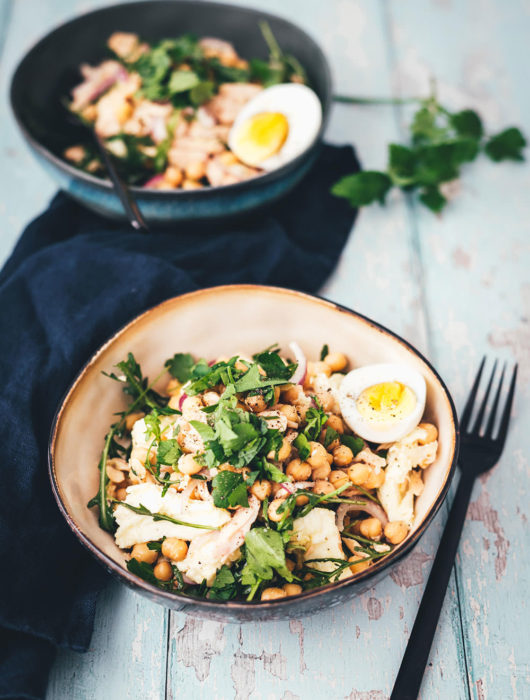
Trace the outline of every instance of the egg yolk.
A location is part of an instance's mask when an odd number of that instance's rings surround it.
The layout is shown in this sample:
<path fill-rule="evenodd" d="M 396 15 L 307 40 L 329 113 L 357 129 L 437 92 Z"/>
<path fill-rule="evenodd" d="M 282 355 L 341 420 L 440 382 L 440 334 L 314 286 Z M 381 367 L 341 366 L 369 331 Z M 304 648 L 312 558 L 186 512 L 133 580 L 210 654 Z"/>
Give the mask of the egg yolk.
<path fill-rule="evenodd" d="M 363 390 L 356 400 L 357 409 L 362 416 L 368 419 L 380 422 L 391 422 L 398 421 L 406 417 L 412 413 L 416 405 L 416 396 L 410 388 L 399 382 L 385 382 L 373 385 Z"/>
<path fill-rule="evenodd" d="M 245 163 L 257 166 L 265 160 L 279 152 L 285 142 L 289 132 L 289 126 L 288 121 L 284 114 L 275 112 L 262 112 L 251 117 L 240 126 L 237 134 L 235 148 L 236 155 Z"/>

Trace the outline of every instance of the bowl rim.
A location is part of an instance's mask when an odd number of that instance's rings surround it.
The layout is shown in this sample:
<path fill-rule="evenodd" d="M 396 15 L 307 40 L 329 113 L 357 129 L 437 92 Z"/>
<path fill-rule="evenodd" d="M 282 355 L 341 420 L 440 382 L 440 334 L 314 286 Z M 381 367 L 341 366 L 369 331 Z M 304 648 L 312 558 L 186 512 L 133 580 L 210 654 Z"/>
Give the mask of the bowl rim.
<path fill-rule="evenodd" d="M 319 58 L 323 71 L 327 94 L 323 100 L 317 95 L 322 106 L 322 120 L 319 130 L 312 141 L 303 152 L 277 169 L 265 172 L 253 178 L 232 184 L 191 190 L 160 190 L 133 185 L 127 188 L 135 195 L 140 195 L 156 200 L 164 200 L 170 197 L 179 197 L 183 199 L 206 197 L 213 194 L 229 192 L 234 193 L 247 190 L 254 185 L 266 184 L 279 179 L 302 163 L 316 146 L 322 141 L 323 134 L 329 120 L 330 110 L 332 102 L 332 78 L 329 63 L 322 49 L 315 39 L 301 27 L 279 15 L 249 7 L 211 0 L 201 0 L 201 6 L 215 6 L 239 11 L 247 15 L 255 15 L 262 19 L 280 22 L 303 35 L 305 41 L 312 45 L 312 51 Z M 85 18 L 107 12 L 119 8 L 128 8 L 141 5 L 149 6 L 153 3 L 149 0 L 136 0 L 131 2 L 117 3 L 78 14 L 66 20 L 48 32 L 35 42 L 19 61 L 12 75 L 9 90 L 9 101 L 16 123 L 27 141 L 39 154 L 65 174 L 75 179 L 104 191 L 113 192 L 114 186 L 110 179 L 93 175 L 77 168 L 55 154 L 45 146 L 30 132 L 17 108 L 15 96 L 19 80 L 19 74 L 35 53 L 41 46 L 54 40 L 57 34 L 71 26 L 81 24 Z M 175 7 L 179 5 L 199 7 L 195 0 L 154 0 Z"/>
<path fill-rule="evenodd" d="M 265 609 L 273 606 L 275 610 L 286 609 L 294 601 L 308 601 L 316 597 L 329 595 L 375 577 L 410 552 L 421 538 L 439 510 L 447 494 L 456 470 L 460 437 L 458 418 L 452 397 L 445 383 L 430 362 L 413 345 L 393 331 L 365 316 L 341 304 L 326 299 L 320 296 L 277 286 L 253 284 L 229 284 L 205 288 L 169 298 L 139 314 L 116 331 L 101 345 L 80 370 L 60 401 L 52 423 L 48 445 L 48 473 L 54 497 L 60 510 L 68 525 L 84 547 L 112 573 L 123 579 L 132 588 L 139 588 L 145 593 L 172 607 L 178 602 L 183 610 L 187 606 L 200 605 L 205 610 L 244 613 L 253 608 Z M 161 311 L 172 305 L 192 298 L 227 292 L 235 290 L 265 292 L 298 297 L 354 317 L 363 323 L 396 340 L 425 363 L 439 383 L 450 409 L 453 429 L 453 440 L 451 461 L 445 480 L 426 515 L 412 536 L 399 545 L 389 554 L 355 576 L 292 596 L 270 601 L 212 601 L 163 590 L 133 574 L 102 551 L 83 533 L 70 514 L 63 500 L 55 472 L 54 453 L 61 417 L 88 370 L 117 339 L 154 312 Z"/>

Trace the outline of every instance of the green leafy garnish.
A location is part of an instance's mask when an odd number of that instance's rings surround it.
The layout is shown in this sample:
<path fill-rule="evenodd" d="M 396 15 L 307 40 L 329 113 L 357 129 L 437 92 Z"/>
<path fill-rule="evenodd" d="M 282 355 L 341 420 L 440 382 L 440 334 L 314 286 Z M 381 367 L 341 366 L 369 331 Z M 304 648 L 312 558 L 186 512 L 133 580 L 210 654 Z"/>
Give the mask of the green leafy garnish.
<path fill-rule="evenodd" d="M 306 460 L 309 456 L 311 452 L 309 445 L 308 439 L 304 433 L 300 433 L 293 442 L 294 446 L 299 450 L 299 456 L 301 460 Z"/>
<path fill-rule="evenodd" d="M 350 448 L 354 455 L 355 456 L 364 448 L 364 442 L 361 437 L 357 437 L 350 435 L 343 434 L 339 437 L 342 444 Z"/>
<path fill-rule="evenodd" d="M 485 137 L 481 118 L 474 110 L 468 109 L 452 113 L 440 104 L 434 93 L 429 98 L 406 100 L 375 100 L 340 97 L 338 101 L 356 104 L 399 104 L 403 102 L 416 102 L 419 106 L 410 125 L 411 141 L 409 145 L 390 144 L 387 171 L 364 171 L 343 177 L 331 187 L 332 194 L 346 199 L 354 207 L 364 206 L 374 202 L 385 203 L 386 196 L 392 187 L 398 187 L 408 192 L 418 191 L 420 201 L 433 212 L 440 212 L 448 202 L 439 185 L 459 178 L 462 165 L 475 159 L 481 151 L 495 161 L 510 160 L 522 161 L 526 140 L 519 129 L 511 127 L 494 136 Z"/>
<path fill-rule="evenodd" d="M 325 358 L 329 353 L 329 348 L 328 344 L 324 344 L 321 350 L 320 355 L 320 361 L 323 361 Z"/>
<path fill-rule="evenodd" d="M 218 473 L 212 481 L 213 489 L 212 493 L 215 506 L 221 508 L 240 506 L 248 507 L 248 500 L 247 485 L 241 473 L 226 470 Z"/>
<path fill-rule="evenodd" d="M 209 590 L 208 597 L 211 600 L 229 600 L 235 598 L 238 592 L 236 580 L 233 573 L 228 566 L 224 565 L 219 570 L 213 583 Z"/>
<path fill-rule="evenodd" d="M 141 504 L 138 506 L 134 506 L 123 501 L 113 500 L 113 503 L 124 507 L 138 514 L 152 517 L 154 521 L 167 521 L 174 524 L 193 528 L 209 530 L 219 530 L 220 528 L 181 521 L 165 514 L 156 512 L 154 513 Z"/>
<path fill-rule="evenodd" d="M 195 362 L 191 354 L 187 353 L 176 353 L 171 359 L 167 360 L 165 364 L 170 374 L 180 382 L 183 383 L 187 382 L 192 376 L 192 369 L 195 364 Z"/>
<path fill-rule="evenodd" d="M 281 534 L 273 530 L 264 528 L 252 528 L 245 537 L 245 544 L 246 564 L 242 572 L 242 584 L 251 586 L 251 590 L 246 600 L 252 600 L 261 583 L 272 579 L 275 572 L 287 581 L 292 581 L 293 577 L 286 565 L 284 543 Z"/>
<path fill-rule="evenodd" d="M 310 407 L 306 413 L 306 424 L 303 433 L 308 440 L 312 441 L 316 441 L 320 435 L 322 429 L 328 418 L 327 415 L 318 402 L 315 396 L 314 399 L 317 403 L 316 407 Z"/>

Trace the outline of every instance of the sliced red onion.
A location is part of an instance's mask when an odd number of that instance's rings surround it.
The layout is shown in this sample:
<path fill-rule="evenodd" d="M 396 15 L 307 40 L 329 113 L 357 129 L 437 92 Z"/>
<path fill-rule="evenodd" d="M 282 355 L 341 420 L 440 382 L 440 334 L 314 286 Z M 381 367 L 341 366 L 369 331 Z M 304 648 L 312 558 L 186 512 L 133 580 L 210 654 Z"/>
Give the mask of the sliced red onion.
<path fill-rule="evenodd" d="M 283 482 L 280 484 L 280 488 L 286 491 L 290 495 L 292 495 L 298 490 L 310 488 L 314 486 L 314 482 L 307 481 L 305 482 Z"/>
<path fill-rule="evenodd" d="M 179 400 L 179 409 L 182 410 L 183 403 L 188 396 L 187 394 L 183 392 Z"/>
<path fill-rule="evenodd" d="M 344 519 L 347 514 L 353 512 L 365 512 L 369 514 L 373 517 L 377 517 L 381 522 L 384 528 L 388 522 L 388 518 L 383 508 L 374 502 L 366 501 L 362 504 L 356 505 L 348 503 L 341 504 L 338 508 L 336 514 L 336 523 L 340 532 L 344 529 Z"/>
<path fill-rule="evenodd" d="M 307 368 L 307 360 L 302 350 L 298 344 L 294 341 L 289 344 L 289 346 L 295 356 L 296 361 L 298 365 L 293 375 L 290 380 L 290 383 L 297 384 L 303 384 L 306 376 Z"/>
<path fill-rule="evenodd" d="M 152 188 L 156 187 L 159 183 L 163 181 L 165 175 L 161 174 L 157 174 L 144 183 L 143 188 Z"/>

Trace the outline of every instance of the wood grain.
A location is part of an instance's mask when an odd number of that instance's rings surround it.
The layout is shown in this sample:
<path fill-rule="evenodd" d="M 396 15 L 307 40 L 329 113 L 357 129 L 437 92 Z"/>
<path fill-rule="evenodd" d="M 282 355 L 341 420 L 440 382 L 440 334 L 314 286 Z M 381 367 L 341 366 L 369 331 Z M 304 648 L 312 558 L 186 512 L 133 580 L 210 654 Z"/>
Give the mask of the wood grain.
<path fill-rule="evenodd" d="M 422 699 L 528 698 L 530 659 L 525 620 L 530 566 L 527 544 L 528 465 L 525 420 L 529 418 L 530 204 L 530 172 L 526 164 L 493 165 L 484 159 L 470 166 L 453 189 L 457 196 L 442 216 L 436 217 L 401 194 L 393 194 L 385 208 L 376 206 L 363 211 L 337 268 L 321 293 L 382 322 L 411 341 L 435 363 L 461 406 L 480 356 L 486 352 L 522 362 L 523 376 L 515 403 L 513 425 L 503 460 L 477 486 L 421 693 Z M 113 582 L 99 601 L 95 636 L 87 655 L 61 651 L 49 682 L 49 700 L 89 700 L 103 698 L 247 698 L 384 700 L 389 695 L 446 515 L 445 506 L 410 558 L 373 589 L 351 603 L 314 617 L 283 623 L 240 626 L 201 621 L 153 605 Z M 530 10 L 525 0 L 471 0 L 461 4 L 446 0 L 329 0 L 325 3 L 314 0 L 240 0 L 240 4 L 263 7 L 298 22 L 319 40 L 330 59 L 337 92 L 377 96 L 426 94 L 430 76 L 436 76 L 442 100 L 452 107 L 478 107 L 492 131 L 513 122 L 530 130 L 530 95 L 527 89 L 527 62 Z M 0 0 L 0 27 L 0 151 L 5 159 L 0 176 L 0 260 L 5 258 L 27 220 L 42 210 L 54 187 L 29 156 L 7 109 L 7 80 L 18 60 L 37 37 L 68 16 L 107 3 L 88 0 L 73 3 L 65 0 Z M 394 108 L 335 106 L 327 136 L 331 142 L 355 143 L 365 168 L 384 167 L 387 142 L 404 138 L 408 111 Z"/>

